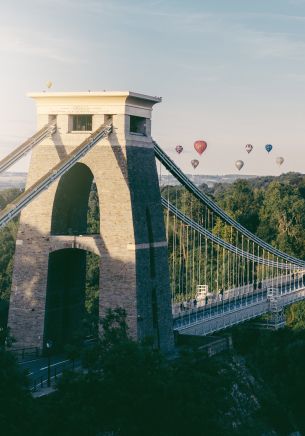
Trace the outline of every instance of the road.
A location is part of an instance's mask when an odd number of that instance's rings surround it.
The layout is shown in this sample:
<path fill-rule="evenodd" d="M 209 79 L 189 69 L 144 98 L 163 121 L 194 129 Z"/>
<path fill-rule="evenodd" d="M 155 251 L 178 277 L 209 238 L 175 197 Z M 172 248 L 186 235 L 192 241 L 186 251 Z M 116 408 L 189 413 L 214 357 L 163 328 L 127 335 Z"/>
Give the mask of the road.
<path fill-rule="evenodd" d="M 27 372 L 31 386 L 37 385 L 42 383 L 44 386 L 47 384 L 48 376 L 48 357 L 41 357 L 28 360 L 20 361 L 18 364 L 21 370 Z M 73 362 L 69 359 L 62 355 L 56 356 L 51 356 L 50 361 L 50 372 L 51 380 L 53 381 L 55 377 L 62 373 L 64 369 L 73 368 Z M 75 365 L 79 366 L 79 361 L 75 361 Z"/>

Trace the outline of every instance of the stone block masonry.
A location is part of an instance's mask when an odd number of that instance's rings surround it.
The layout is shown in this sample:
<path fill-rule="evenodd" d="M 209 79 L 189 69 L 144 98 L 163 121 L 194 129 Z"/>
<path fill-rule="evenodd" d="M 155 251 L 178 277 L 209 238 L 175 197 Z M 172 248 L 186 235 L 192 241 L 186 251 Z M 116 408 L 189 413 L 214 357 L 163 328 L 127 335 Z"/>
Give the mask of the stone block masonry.
<path fill-rule="evenodd" d="M 21 214 L 15 254 L 9 320 L 11 331 L 20 346 L 32 346 L 43 347 L 50 334 L 46 314 L 48 295 L 64 308 L 50 318 L 53 324 L 64 325 L 63 329 L 73 329 L 77 319 L 64 309 L 69 294 L 72 299 L 81 292 L 82 280 L 68 279 L 73 263 L 73 256 L 69 261 L 69 274 L 62 266 L 60 283 L 50 276 L 56 274 L 56 263 L 50 261 L 52 254 L 60 250 L 88 250 L 100 256 L 100 295 L 99 299 L 100 315 L 108 308 L 122 307 L 126 309 L 130 333 L 136 339 L 141 340 L 150 337 L 161 350 L 168 351 L 173 347 L 173 337 L 167 248 L 156 166 L 152 142 L 150 135 L 152 106 L 161 99 L 131 92 L 100 92 L 94 93 L 49 93 L 29 94 L 37 103 L 38 129 L 56 116 L 58 130 L 51 138 L 47 138 L 33 150 L 27 182 L 27 188 L 34 183 L 93 132 L 71 130 L 74 115 L 92 116 L 92 130 L 97 129 L 105 120 L 113 119 L 113 132 L 108 138 L 101 141 L 79 162 L 72 169 L 69 177 L 63 176 L 24 209 Z M 88 189 L 82 185 L 91 183 L 93 178 L 96 184 L 99 199 L 100 215 L 100 234 L 92 236 L 83 234 L 88 204 Z M 133 117 L 131 129 L 136 130 L 138 119 L 141 132 L 131 131 L 130 117 Z M 60 234 L 56 234 L 57 222 L 61 219 Z M 78 193 L 74 198 L 71 183 Z M 69 195 L 65 198 L 65 188 Z M 78 220 L 83 222 L 78 228 Z"/>

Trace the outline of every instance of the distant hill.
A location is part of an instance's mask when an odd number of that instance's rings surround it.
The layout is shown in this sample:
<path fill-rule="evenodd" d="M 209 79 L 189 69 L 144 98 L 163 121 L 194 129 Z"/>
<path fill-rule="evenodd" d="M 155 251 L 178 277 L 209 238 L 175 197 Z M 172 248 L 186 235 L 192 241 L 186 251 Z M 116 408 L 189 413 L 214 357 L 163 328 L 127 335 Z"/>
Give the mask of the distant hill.
<path fill-rule="evenodd" d="M 238 174 L 220 175 L 199 175 L 185 174 L 195 185 L 199 186 L 205 184 L 210 188 L 214 187 L 214 185 L 222 183 L 230 184 L 237 180 L 242 179 L 254 179 L 259 176 L 253 175 L 242 175 Z M 169 185 L 174 186 L 180 183 L 171 175 L 166 174 L 161 176 L 161 185 Z"/>
<path fill-rule="evenodd" d="M 201 175 L 185 174 L 196 186 L 206 185 L 210 188 L 214 188 L 216 185 L 223 184 L 231 184 L 238 180 L 246 180 L 253 181 L 255 186 L 260 187 L 267 185 L 275 178 L 280 181 L 294 183 L 302 178 L 304 176 L 299 173 L 294 173 L 290 172 L 276 177 L 274 176 L 268 176 L 246 175 L 238 174 L 216 175 L 207 175 L 203 174 Z M 11 188 L 24 189 L 26 181 L 27 173 L 23 172 L 5 172 L 0 175 L 0 190 Z M 161 186 L 175 186 L 181 184 L 170 174 L 161 175 Z"/>
<path fill-rule="evenodd" d="M 0 175 L 0 190 L 11 188 L 23 189 L 25 186 L 26 181 L 27 173 L 19 172 L 5 172 L 1 174 Z"/>
<path fill-rule="evenodd" d="M 258 177 L 254 175 L 197 175 L 187 174 L 187 177 L 191 180 L 198 186 L 204 184 L 211 188 L 220 183 L 225 183 L 230 184 L 239 179 L 253 179 Z M 24 189 L 26 181 L 27 173 L 23 172 L 5 172 L 0 175 L 0 190 L 11 188 L 15 188 Z M 161 175 L 161 185 L 170 185 L 174 186 L 180 183 L 171 175 Z"/>

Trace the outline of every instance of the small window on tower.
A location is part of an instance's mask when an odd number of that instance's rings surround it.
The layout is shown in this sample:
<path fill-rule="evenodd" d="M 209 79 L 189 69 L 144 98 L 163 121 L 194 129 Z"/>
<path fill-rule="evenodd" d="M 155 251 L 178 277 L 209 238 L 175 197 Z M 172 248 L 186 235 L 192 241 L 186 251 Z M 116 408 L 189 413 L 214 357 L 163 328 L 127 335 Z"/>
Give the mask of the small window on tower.
<path fill-rule="evenodd" d="M 130 133 L 132 133 L 142 135 L 146 135 L 146 118 L 135 116 L 130 116 Z"/>
<path fill-rule="evenodd" d="M 72 130 L 75 131 L 92 131 L 92 115 L 72 115 Z"/>

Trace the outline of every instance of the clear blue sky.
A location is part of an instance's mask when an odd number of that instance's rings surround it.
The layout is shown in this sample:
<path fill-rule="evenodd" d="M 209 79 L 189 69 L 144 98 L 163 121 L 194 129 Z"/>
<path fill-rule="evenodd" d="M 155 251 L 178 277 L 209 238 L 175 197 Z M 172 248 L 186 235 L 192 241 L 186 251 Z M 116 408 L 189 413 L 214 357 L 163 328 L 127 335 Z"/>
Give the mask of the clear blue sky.
<path fill-rule="evenodd" d="M 35 104 L 25 96 L 26 92 L 44 90 L 47 79 L 54 82 L 53 91 L 128 90 L 163 96 L 163 102 L 155 107 L 153 118 L 153 136 L 177 161 L 186 171 L 191 172 L 189 161 L 196 156 L 192 146 L 194 139 L 203 138 L 208 141 L 208 149 L 195 173 L 223 174 L 235 172 L 234 161 L 242 158 L 246 163 L 243 174 L 280 174 L 275 162 L 276 155 L 287 159 L 281 170 L 305 172 L 305 0 L 191 0 L 185 1 L 151 0 L 11 0 L 1 5 L 0 24 L 0 60 L 1 70 L 0 93 L 0 156 L 4 155 L 23 139 L 31 134 L 35 127 Z M 173 150 L 177 143 L 184 145 L 185 152 L 177 158 Z M 251 142 L 256 147 L 250 156 L 244 151 L 244 144 Z M 263 148 L 266 143 L 274 144 L 274 150 L 268 157 Z M 26 168 L 26 163 L 16 165 L 17 171 Z"/>

